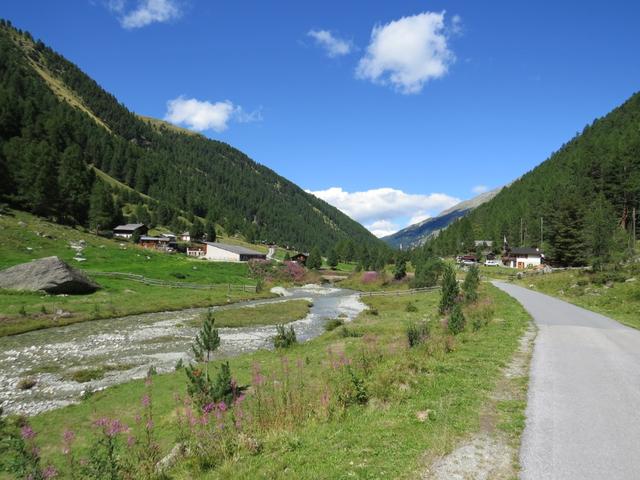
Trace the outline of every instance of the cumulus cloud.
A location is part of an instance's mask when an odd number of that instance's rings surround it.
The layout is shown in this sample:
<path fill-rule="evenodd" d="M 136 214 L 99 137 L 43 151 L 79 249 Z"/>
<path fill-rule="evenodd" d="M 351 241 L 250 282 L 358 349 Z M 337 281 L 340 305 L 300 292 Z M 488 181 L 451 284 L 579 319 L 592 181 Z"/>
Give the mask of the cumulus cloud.
<path fill-rule="evenodd" d="M 348 192 L 339 187 L 333 187 L 325 190 L 315 191 L 307 191 L 336 207 L 352 218 L 361 223 L 377 236 L 384 236 L 392 233 L 403 227 L 416 222 L 412 221 L 417 218 L 423 219 L 459 203 L 459 199 L 442 193 L 420 194 L 410 194 L 397 189 L 389 188 L 380 188 L 357 192 Z"/>
<path fill-rule="evenodd" d="M 226 130 L 230 121 L 235 121 L 241 123 L 253 122 L 262 120 L 262 116 L 260 110 L 250 112 L 246 112 L 239 106 L 235 105 L 228 100 L 212 103 L 208 101 L 203 101 L 192 98 L 189 99 L 182 96 L 176 98 L 167 102 L 167 112 L 164 119 L 172 123 L 183 125 L 193 130 L 199 131 L 212 130 L 219 132 Z"/>
<path fill-rule="evenodd" d="M 107 0 L 106 4 L 107 8 L 118 15 L 121 26 L 126 29 L 140 28 L 156 22 L 163 23 L 178 18 L 182 15 L 182 9 L 176 0 L 138 0 L 135 7 L 129 9 L 130 3 L 126 0 Z"/>
<path fill-rule="evenodd" d="M 447 31 L 445 24 L 445 13 L 426 12 L 411 16 L 407 16 L 384 25 L 378 25 L 373 28 L 370 42 L 363 57 L 359 62 L 356 71 L 356 77 L 380 84 L 389 85 L 403 94 L 418 94 L 429 80 L 440 78 L 448 72 L 449 67 L 455 60 L 455 54 L 449 49 Z M 455 16 L 452 28 L 460 30 L 461 26 L 461 17 Z"/>
<path fill-rule="evenodd" d="M 366 227 L 376 236 L 380 238 L 386 236 L 393 234 L 401 228 L 395 223 L 388 220 L 379 220 L 370 224 Z"/>
<path fill-rule="evenodd" d="M 477 185 L 472 188 L 472 192 L 476 194 L 481 194 L 486 192 L 490 189 L 485 185 Z"/>
<path fill-rule="evenodd" d="M 332 58 L 349 54 L 353 49 L 353 45 L 351 42 L 335 37 L 329 30 L 311 30 L 306 34 L 315 40 L 316 44 L 322 47 L 330 58 Z"/>

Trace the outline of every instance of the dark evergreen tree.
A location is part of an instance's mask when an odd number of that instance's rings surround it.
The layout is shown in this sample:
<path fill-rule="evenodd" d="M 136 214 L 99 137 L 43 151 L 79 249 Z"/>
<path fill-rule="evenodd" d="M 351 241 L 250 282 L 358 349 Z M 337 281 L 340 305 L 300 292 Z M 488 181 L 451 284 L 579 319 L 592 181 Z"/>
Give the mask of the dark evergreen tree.
<path fill-rule="evenodd" d="M 332 248 L 329 252 L 328 258 L 327 262 L 330 267 L 334 269 L 338 266 L 339 260 L 337 252 L 335 248 Z"/>
<path fill-rule="evenodd" d="M 441 298 L 439 306 L 439 310 L 442 315 L 450 311 L 456 304 L 459 293 L 459 288 L 454 267 L 445 264 L 443 272 L 442 287 Z"/>
<path fill-rule="evenodd" d="M 394 278 L 397 280 L 401 280 L 406 277 L 406 260 L 404 258 L 398 259 L 395 264 L 394 271 Z"/>
<path fill-rule="evenodd" d="M 590 263 L 595 271 L 602 270 L 610 260 L 614 243 L 614 233 L 616 226 L 616 219 L 614 215 L 613 209 L 603 194 L 599 194 L 588 209 L 585 220 L 585 240 Z"/>
<path fill-rule="evenodd" d="M 201 221 L 196 218 L 193 222 L 189 231 L 191 240 L 200 240 L 204 237 L 205 233 L 205 228 Z M 214 240 L 209 240 L 207 236 L 207 241 L 216 241 Z"/>
<path fill-rule="evenodd" d="M 90 197 L 89 222 L 90 228 L 97 233 L 100 231 L 110 229 L 114 227 L 114 221 L 117 217 L 112 196 L 108 187 L 102 181 L 96 181 L 93 186 Z"/>
<path fill-rule="evenodd" d="M 94 178 L 94 176 L 87 166 L 82 157 L 81 149 L 77 144 L 66 148 L 61 157 L 60 164 L 58 170 L 58 186 L 60 198 L 60 210 L 65 219 L 69 219 L 73 223 L 85 225 L 88 219 L 89 199 Z"/>
<path fill-rule="evenodd" d="M 473 265 L 468 270 L 462 285 L 462 289 L 464 294 L 465 300 L 469 302 L 473 302 L 477 301 L 478 297 L 478 289 L 480 281 L 479 270 L 477 266 Z"/>
<path fill-rule="evenodd" d="M 307 268 L 316 270 L 322 268 L 322 258 L 320 250 L 318 247 L 314 247 L 311 251 L 307 259 L 306 264 Z"/>

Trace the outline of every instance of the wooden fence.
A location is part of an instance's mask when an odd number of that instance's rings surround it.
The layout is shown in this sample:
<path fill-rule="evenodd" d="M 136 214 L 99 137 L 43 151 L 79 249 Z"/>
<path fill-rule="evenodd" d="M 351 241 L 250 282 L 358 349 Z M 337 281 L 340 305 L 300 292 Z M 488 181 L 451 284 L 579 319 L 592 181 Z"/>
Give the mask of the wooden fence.
<path fill-rule="evenodd" d="M 199 284 L 184 282 L 176 282 L 157 279 L 148 278 L 141 275 L 119 272 L 94 272 L 88 271 L 89 276 L 104 276 L 113 278 L 117 278 L 129 280 L 152 286 L 160 286 L 172 288 L 181 288 L 207 290 L 216 289 L 225 289 L 230 293 L 234 291 L 239 291 L 251 293 L 256 293 L 256 285 L 239 285 L 227 283 L 213 284 Z"/>
<path fill-rule="evenodd" d="M 433 287 L 428 287 L 420 288 L 405 290 L 381 291 L 369 292 L 362 292 L 359 296 L 366 296 L 370 297 L 379 296 L 398 296 L 409 295 L 419 293 L 433 292 L 441 289 L 438 285 Z"/>

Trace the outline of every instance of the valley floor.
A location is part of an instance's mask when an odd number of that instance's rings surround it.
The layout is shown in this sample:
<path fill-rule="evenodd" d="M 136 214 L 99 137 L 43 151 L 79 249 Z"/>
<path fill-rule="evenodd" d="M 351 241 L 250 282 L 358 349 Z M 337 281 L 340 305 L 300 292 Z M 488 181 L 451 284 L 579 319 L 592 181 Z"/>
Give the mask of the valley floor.
<path fill-rule="evenodd" d="M 213 467 L 204 469 L 194 460 L 181 461 L 170 473 L 175 478 L 341 478 L 352 476 L 363 478 L 412 478 L 429 470 L 433 462 L 483 431 L 488 405 L 492 410 L 492 422 L 501 439 L 513 448 L 510 453 L 512 468 L 517 469 L 516 451 L 523 425 L 524 403 L 520 397 L 494 396 L 531 319 L 517 302 L 490 285 L 483 285 L 480 303 L 465 308 L 468 321 L 466 331 L 454 337 L 446 332 L 436 312 L 439 294 L 435 292 L 407 296 L 371 297 L 362 299 L 370 306 L 354 322 L 326 333 L 311 341 L 278 352 L 262 351 L 230 359 L 231 371 L 241 385 L 254 384 L 251 389 L 255 395 L 256 369 L 273 389 L 284 388 L 283 375 L 292 375 L 288 397 L 295 400 L 283 410 L 276 401 L 264 419 L 256 410 L 254 422 L 267 421 L 261 428 L 248 430 L 239 437 L 251 445 L 219 458 Z M 81 457 L 87 454 L 96 430 L 92 422 L 102 417 L 117 418 L 128 425 L 136 425 L 135 417 L 144 407 L 137 401 L 147 392 L 152 394 L 155 431 L 164 456 L 174 446 L 180 434 L 177 418 L 186 384 L 184 372 L 180 371 L 173 374 L 154 376 L 151 388 L 138 380 L 98 392 L 79 404 L 32 417 L 35 432 L 47 432 L 36 437 L 43 456 L 64 468 L 64 458 L 60 449 L 60 440 L 66 427 L 77 431 L 76 454 Z M 338 402 L 345 372 L 350 369 L 358 379 L 360 401 L 347 404 Z M 427 319 L 431 331 L 429 339 L 421 345 L 408 349 L 406 331 L 408 325 Z M 517 382 L 516 390 L 526 389 L 526 377 Z M 323 396 L 332 391 L 325 410 Z M 416 307 L 415 311 L 406 311 L 409 301 Z"/>

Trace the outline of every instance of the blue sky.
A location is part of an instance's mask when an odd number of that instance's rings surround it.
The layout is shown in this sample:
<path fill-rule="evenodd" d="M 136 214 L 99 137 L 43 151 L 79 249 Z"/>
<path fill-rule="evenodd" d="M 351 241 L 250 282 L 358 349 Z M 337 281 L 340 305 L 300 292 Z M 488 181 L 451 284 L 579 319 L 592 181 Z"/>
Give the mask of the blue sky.
<path fill-rule="evenodd" d="M 23 0 L 0 4 L 0 15 L 41 39 L 74 62 L 134 112 L 170 120 L 236 146 L 255 159 L 340 208 L 380 235 L 433 214 L 482 190 L 505 184 L 534 167 L 592 120 L 608 112 L 638 90 L 640 75 L 640 3 L 627 1 L 524 1 L 332 1 L 312 2 L 267 0 L 78 0 L 59 2 Z"/>

